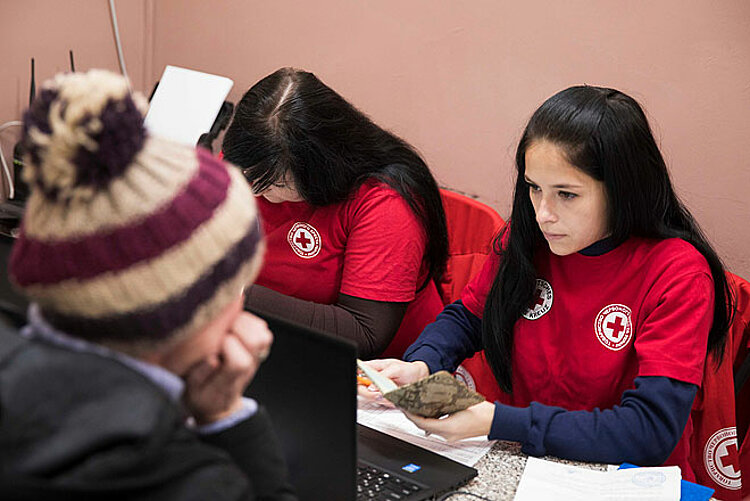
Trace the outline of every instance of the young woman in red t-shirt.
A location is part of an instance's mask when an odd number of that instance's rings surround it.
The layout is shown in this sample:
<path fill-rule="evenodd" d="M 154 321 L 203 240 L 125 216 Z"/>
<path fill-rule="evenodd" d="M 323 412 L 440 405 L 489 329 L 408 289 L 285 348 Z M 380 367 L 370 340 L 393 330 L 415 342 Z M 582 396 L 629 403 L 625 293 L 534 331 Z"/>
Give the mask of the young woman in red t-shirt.
<path fill-rule="evenodd" d="M 547 100 L 531 117 L 515 154 L 518 173 L 511 219 L 496 241 L 496 252 L 454 305 L 449 305 L 406 352 L 403 360 L 378 360 L 370 363 L 400 384 L 410 383 L 440 369 L 454 371 L 460 362 L 483 348 L 490 369 L 477 377 L 493 380 L 487 400 L 441 420 L 411 417 L 419 427 L 452 440 L 473 436 L 519 441 L 527 454 L 612 463 L 628 461 L 641 465 L 679 464 L 686 479 L 693 478 L 687 460 L 691 410 L 708 352 L 720 360 L 731 315 L 731 297 L 720 260 L 672 189 L 667 169 L 641 107 L 630 97 L 613 89 L 583 86 L 567 88 Z"/>
<path fill-rule="evenodd" d="M 432 322 L 443 307 L 434 282 L 442 274 L 447 257 L 447 229 L 438 187 L 426 164 L 410 145 L 377 125 L 311 73 L 284 67 L 259 81 L 243 97 L 223 141 L 224 158 L 242 168 L 257 197 L 267 245 L 264 266 L 255 284 L 247 292 L 247 307 L 276 314 L 356 342 L 360 357 L 400 356 L 428 323 Z"/>

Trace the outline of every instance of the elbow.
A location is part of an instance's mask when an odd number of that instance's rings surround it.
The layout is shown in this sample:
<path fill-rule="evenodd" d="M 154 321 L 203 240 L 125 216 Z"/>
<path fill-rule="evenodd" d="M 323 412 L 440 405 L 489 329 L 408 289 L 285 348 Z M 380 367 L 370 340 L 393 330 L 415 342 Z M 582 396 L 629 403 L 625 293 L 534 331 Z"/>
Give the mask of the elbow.
<path fill-rule="evenodd" d="M 659 436 L 661 437 L 652 436 L 648 438 L 644 437 L 636 442 L 641 446 L 632 452 L 626 460 L 639 466 L 659 466 L 665 463 L 676 447 L 680 437 L 679 434 L 676 439 L 671 436 Z"/>
<path fill-rule="evenodd" d="M 380 339 L 371 332 L 366 332 L 358 338 L 356 343 L 357 347 L 357 354 L 360 359 L 367 360 L 380 357 L 390 344 L 391 338 L 385 339 Z"/>

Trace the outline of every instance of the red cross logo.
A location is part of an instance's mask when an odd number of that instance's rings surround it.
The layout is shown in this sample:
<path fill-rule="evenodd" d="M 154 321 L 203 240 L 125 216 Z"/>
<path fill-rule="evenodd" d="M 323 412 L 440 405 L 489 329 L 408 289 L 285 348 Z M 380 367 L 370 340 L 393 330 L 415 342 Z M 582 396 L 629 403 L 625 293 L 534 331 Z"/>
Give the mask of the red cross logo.
<path fill-rule="evenodd" d="M 321 249 L 321 237 L 317 230 L 311 224 L 304 222 L 296 222 L 291 228 L 287 235 L 287 240 L 293 252 L 298 256 L 305 259 L 310 259 L 318 255 Z"/>
<path fill-rule="evenodd" d="M 535 300 L 533 304 L 532 303 L 532 308 L 536 308 L 537 306 L 541 306 L 544 304 L 544 300 L 542 297 L 542 290 L 538 288 L 535 291 Z"/>
<path fill-rule="evenodd" d="M 739 472 L 738 448 L 736 442 L 734 442 L 727 445 L 724 449 L 726 454 L 718 456 L 719 465 L 723 468 L 722 469 L 732 468 L 732 472 Z"/>
<path fill-rule="evenodd" d="M 610 350 L 614 351 L 618 351 L 627 346 L 633 335 L 631 316 L 631 311 L 628 306 L 620 304 L 610 304 L 602 309 L 597 315 L 595 319 L 594 326 L 595 333 L 597 338 L 601 344 Z"/>
<path fill-rule="evenodd" d="M 623 317 L 616 315 L 613 322 L 606 323 L 606 327 L 612 330 L 612 336 L 611 336 L 613 340 L 620 340 L 622 331 L 624 335 L 625 326 L 623 323 Z"/>
<path fill-rule="evenodd" d="M 537 279 L 534 294 L 534 298 L 527 310 L 523 313 L 523 317 L 529 320 L 535 320 L 543 316 L 551 309 L 553 300 L 553 291 L 551 285 L 545 279 Z"/>
<path fill-rule="evenodd" d="M 741 487 L 741 477 L 738 453 L 737 432 L 735 427 L 727 427 L 718 430 L 712 434 L 705 444 L 703 457 L 705 469 L 716 484 L 726 489 L 733 490 L 739 490 Z"/>
<path fill-rule="evenodd" d="M 299 231 L 299 235 L 295 240 L 295 242 L 300 244 L 303 249 L 307 249 L 308 247 L 312 242 L 312 240 L 308 238 L 307 237 L 304 231 Z"/>

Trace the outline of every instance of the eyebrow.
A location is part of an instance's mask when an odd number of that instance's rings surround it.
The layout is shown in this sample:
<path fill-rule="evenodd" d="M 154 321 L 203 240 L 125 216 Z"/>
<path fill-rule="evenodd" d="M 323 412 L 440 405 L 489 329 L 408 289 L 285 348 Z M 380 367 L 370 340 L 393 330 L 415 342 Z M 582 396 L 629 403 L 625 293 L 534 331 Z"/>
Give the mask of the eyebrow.
<path fill-rule="evenodd" d="M 552 186 L 553 188 L 558 189 L 568 189 L 583 188 L 583 186 L 578 184 L 566 184 L 562 183 L 564 184 L 557 184 Z M 528 183 L 536 185 L 538 183 L 536 183 L 527 176 L 524 176 L 525 181 Z"/>

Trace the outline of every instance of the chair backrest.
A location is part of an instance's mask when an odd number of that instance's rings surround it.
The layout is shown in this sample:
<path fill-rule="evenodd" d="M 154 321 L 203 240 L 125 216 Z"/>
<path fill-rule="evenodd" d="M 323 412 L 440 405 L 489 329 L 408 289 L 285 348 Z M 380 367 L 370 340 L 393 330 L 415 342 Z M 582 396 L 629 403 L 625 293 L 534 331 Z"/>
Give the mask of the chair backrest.
<path fill-rule="evenodd" d="M 449 256 L 445 273 L 441 281 L 436 284 L 444 304 L 448 304 L 459 298 L 462 289 L 468 282 L 481 268 L 486 258 L 492 252 L 492 243 L 498 232 L 505 222 L 495 210 L 484 204 L 464 195 L 442 188 L 440 191 L 447 222 L 449 249 Z"/>
<path fill-rule="evenodd" d="M 750 448 L 745 438 L 750 417 L 750 394 L 748 388 L 734 388 L 735 376 L 748 354 L 750 314 L 750 283 L 735 275 L 727 272 L 727 279 L 732 289 L 735 302 L 735 315 L 729 330 L 722 365 L 717 369 L 712 357 L 708 357 L 701 387 L 696 398 L 692 414 L 694 430 L 691 440 L 691 464 L 699 483 L 716 489 L 716 498 L 736 501 L 750 493 L 747 477 L 750 470 Z M 742 477 L 742 471 L 746 472 L 744 483 Z"/>
<path fill-rule="evenodd" d="M 729 334 L 733 364 L 735 396 L 735 403 L 737 438 L 740 449 L 739 455 L 740 467 L 745 474 L 743 479 L 742 492 L 744 498 L 750 497 L 750 440 L 747 434 L 750 423 L 750 383 L 748 382 L 750 374 L 750 314 L 750 282 L 728 272 L 727 277 L 733 290 L 736 304 L 735 314 Z"/>

